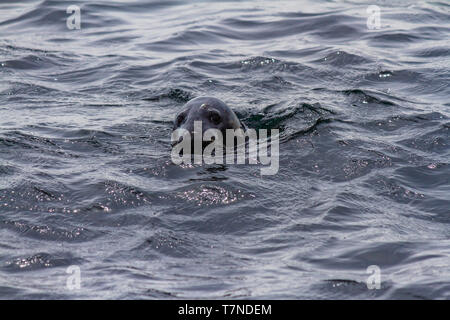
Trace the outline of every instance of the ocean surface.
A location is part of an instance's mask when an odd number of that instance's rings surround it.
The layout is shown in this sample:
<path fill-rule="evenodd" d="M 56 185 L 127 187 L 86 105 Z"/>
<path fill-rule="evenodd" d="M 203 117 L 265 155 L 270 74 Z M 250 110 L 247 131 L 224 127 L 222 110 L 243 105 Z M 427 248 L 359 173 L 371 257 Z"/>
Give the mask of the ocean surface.
<path fill-rule="evenodd" d="M 113 1 L 7 0 L 0 3 L 0 299 L 450 299 L 450 4 L 446 1 Z M 224 100 L 250 129 L 280 129 L 280 166 L 277 175 L 260 176 L 261 165 L 174 165 L 169 154 L 173 118 L 189 99 L 206 95 Z M 73 4 L 80 8 L 80 29 L 75 28 L 76 11 L 66 10 Z M 370 4 L 379 6 L 379 25 L 369 9 Z"/>

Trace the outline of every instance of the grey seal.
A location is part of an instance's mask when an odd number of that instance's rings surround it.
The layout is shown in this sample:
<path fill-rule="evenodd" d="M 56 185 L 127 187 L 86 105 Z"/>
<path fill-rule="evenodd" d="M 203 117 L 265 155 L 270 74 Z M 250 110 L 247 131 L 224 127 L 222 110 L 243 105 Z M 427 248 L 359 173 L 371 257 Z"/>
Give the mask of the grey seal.
<path fill-rule="evenodd" d="M 239 119 L 230 107 L 229 107 L 222 101 L 216 98 L 210 97 L 199 97 L 188 101 L 182 109 L 176 116 L 173 125 L 173 131 L 179 128 L 183 128 L 193 134 L 194 130 L 194 121 L 202 121 L 202 134 L 207 130 L 211 128 L 218 129 L 224 134 L 226 129 L 237 129 L 241 128 L 245 130 L 245 126 Z"/>

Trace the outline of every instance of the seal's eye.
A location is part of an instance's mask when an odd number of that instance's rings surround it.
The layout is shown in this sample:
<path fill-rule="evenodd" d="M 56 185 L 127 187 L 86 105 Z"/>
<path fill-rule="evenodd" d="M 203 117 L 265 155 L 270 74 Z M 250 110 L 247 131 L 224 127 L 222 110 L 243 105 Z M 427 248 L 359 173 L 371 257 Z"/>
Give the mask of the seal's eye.
<path fill-rule="evenodd" d="M 221 121 L 222 120 L 220 114 L 216 112 L 214 112 L 210 114 L 210 118 L 211 122 L 215 124 L 219 124 Z"/>

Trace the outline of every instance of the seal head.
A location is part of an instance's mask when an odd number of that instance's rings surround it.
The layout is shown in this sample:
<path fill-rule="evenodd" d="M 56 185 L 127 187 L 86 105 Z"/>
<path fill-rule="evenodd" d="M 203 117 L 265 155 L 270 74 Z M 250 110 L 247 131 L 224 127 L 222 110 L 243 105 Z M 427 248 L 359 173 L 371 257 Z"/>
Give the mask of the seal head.
<path fill-rule="evenodd" d="M 202 135 L 207 130 L 212 128 L 220 130 L 225 137 L 226 129 L 237 129 L 242 128 L 245 132 L 245 127 L 241 122 L 233 111 L 222 101 L 216 98 L 210 97 L 199 97 L 189 101 L 177 115 L 175 118 L 173 125 L 173 130 L 181 128 L 187 130 L 192 136 L 194 133 L 194 121 L 202 121 Z"/>

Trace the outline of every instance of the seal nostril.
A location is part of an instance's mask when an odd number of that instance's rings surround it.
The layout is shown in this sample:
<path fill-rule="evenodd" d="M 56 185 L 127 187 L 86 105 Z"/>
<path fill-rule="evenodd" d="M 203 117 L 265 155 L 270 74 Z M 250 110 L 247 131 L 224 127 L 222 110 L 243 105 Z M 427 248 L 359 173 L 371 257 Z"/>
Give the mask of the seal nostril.
<path fill-rule="evenodd" d="M 182 114 L 181 114 L 177 116 L 176 121 L 176 125 L 177 127 L 181 125 L 184 121 L 185 120 L 185 116 Z"/>

